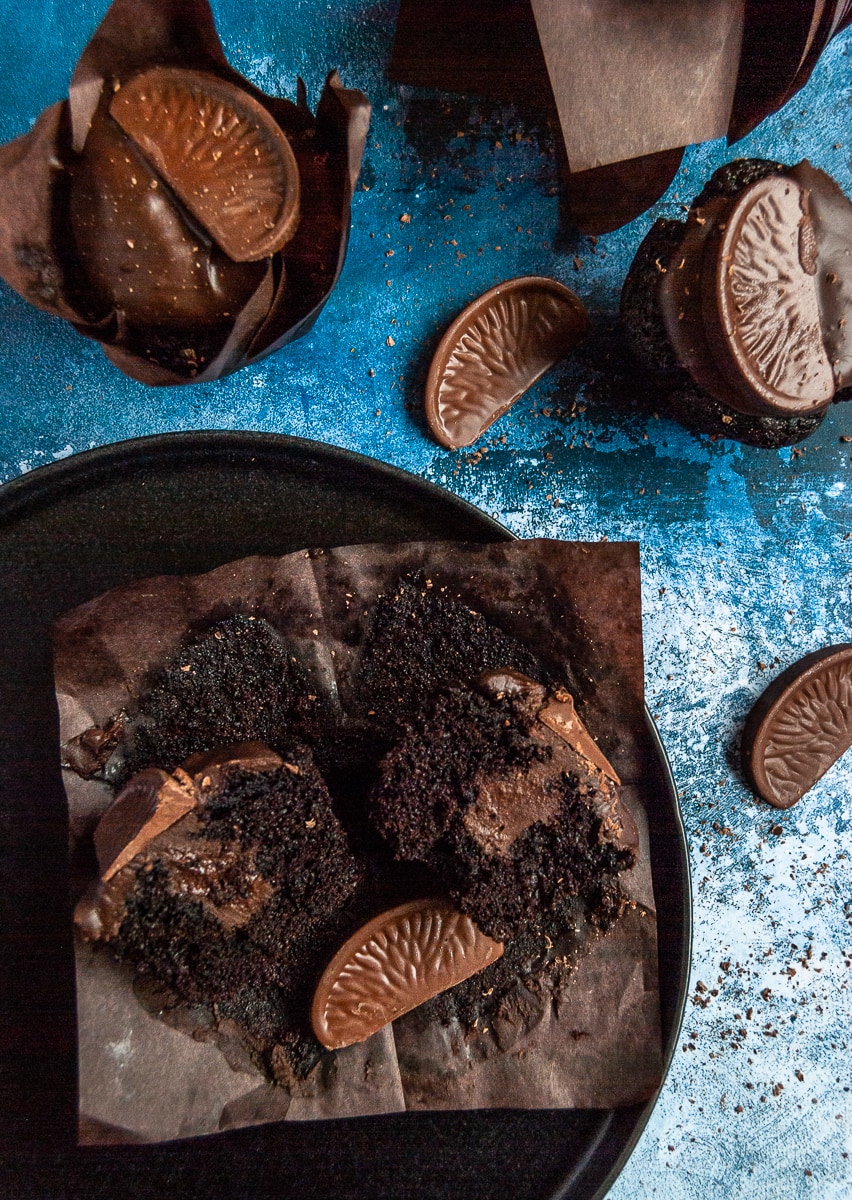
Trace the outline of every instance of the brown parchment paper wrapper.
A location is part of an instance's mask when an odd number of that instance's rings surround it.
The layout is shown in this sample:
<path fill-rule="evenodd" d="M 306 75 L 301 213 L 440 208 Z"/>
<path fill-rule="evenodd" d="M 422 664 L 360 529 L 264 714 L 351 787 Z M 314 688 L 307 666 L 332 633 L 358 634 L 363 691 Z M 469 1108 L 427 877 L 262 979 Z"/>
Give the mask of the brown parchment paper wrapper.
<path fill-rule="evenodd" d="M 743 26 L 743 0 L 646 0 L 640 5 L 631 0 L 531 0 L 559 116 L 571 171 L 580 171 L 724 136 L 727 132 L 737 77 Z"/>
<path fill-rule="evenodd" d="M 207 0 L 115 0 L 83 52 L 71 80 L 68 99 L 44 109 L 30 132 L 0 147 L 0 275 L 29 302 L 72 323 L 79 332 L 102 343 L 107 357 L 125 373 L 144 383 L 157 386 L 211 381 L 257 361 L 309 331 L 338 279 L 348 243 L 350 202 L 360 168 L 370 116 L 370 104 L 361 91 L 344 88 L 336 71 L 329 73 L 315 116 L 309 110 L 301 79 L 296 102 L 265 95 L 230 66 L 224 55 Z M 82 151 L 102 90 L 112 91 L 132 76 L 153 66 L 176 66 L 206 72 L 241 88 L 266 108 L 289 139 L 300 169 L 302 218 L 294 238 L 269 260 L 269 268 L 253 294 L 234 314 L 230 330 L 203 370 L 181 373 L 133 350 L 140 336 L 129 337 L 123 312 L 114 310 L 96 322 L 88 320 L 74 291 L 80 286 L 67 214 L 66 165 Z"/>
<path fill-rule="evenodd" d="M 302 551 L 279 558 L 249 557 L 201 576 L 150 578 L 110 592 L 65 615 L 55 625 L 55 675 L 62 744 L 131 707 L 148 673 L 166 660 L 190 630 L 237 613 L 265 618 L 285 636 L 311 674 L 314 684 L 345 718 L 350 700 L 350 680 L 370 611 L 378 596 L 415 571 L 529 646 L 548 671 L 571 687 L 584 721 L 623 781 L 623 794 L 641 834 L 637 865 L 620 878 L 630 902 L 610 933 L 591 939 L 563 991 L 548 1005 L 537 1004 L 521 982 L 499 1029 L 471 1032 L 413 1011 L 366 1041 L 326 1057 L 302 1084 L 273 1086 L 244 1056 L 220 1051 L 187 1022 L 187 1031 L 168 1026 L 144 1009 L 134 995 L 131 972 L 113 962 L 103 947 L 76 944 L 81 1142 L 145 1141 L 178 1138 L 277 1119 L 316 1119 L 424 1109 L 507 1107 L 614 1107 L 647 1099 L 660 1083 L 661 1065 L 656 929 L 645 806 L 653 801 L 643 783 L 650 747 L 644 711 L 638 547 L 634 543 L 588 544 L 539 540 L 492 545 L 415 543 Z M 108 784 L 65 771 L 73 863 L 113 796 Z"/>

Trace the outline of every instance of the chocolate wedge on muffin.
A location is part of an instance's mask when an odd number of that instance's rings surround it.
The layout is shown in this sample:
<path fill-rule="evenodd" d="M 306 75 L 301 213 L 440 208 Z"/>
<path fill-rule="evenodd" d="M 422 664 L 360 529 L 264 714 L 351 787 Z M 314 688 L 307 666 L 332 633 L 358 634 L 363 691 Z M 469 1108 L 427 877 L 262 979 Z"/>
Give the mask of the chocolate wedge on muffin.
<path fill-rule="evenodd" d="M 724 436 L 769 449 L 794 443 L 815 432 L 833 401 L 852 397 L 852 204 L 831 177 L 804 161 L 792 167 L 766 160 L 742 159 L 720 168 L 693 202 L 686 221 L 658 220 L 642 243 L 626 279 L 621 298 L 621 315 L 629 348 L 657 385 L 659 407 L 694 431 Z"/>

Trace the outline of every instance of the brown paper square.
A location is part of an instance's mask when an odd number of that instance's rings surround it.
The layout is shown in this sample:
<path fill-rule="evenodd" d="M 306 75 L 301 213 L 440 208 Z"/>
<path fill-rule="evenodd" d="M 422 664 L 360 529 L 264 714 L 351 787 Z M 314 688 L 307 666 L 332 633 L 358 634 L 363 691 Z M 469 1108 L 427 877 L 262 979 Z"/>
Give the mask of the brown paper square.
<path fill-rule="evenodd" d="M 496 1031 L 474 1033 L 425 1019 L 422 1010 L 412 1012 L 362 1044 L 334 1053 L 301 1084 L 274 1086 L 243 1056 L 224 1054 L 192 1029 L 172 1028 L 145 1011 L 134 995 L 131 976 L 98 947 L 76 944 L 81 1142 L 158 1141 L 281 1119 L 312 1119 L 425 1109 L 504 1107 L 611 1107 L 645 1100 L 659 1084 L 661 1065 L 655 912 L 650 872 L 643 765 L 650 752 L 644 709 L 638 547 L 634 544 L 582 544 L 541 540 L 483 546 L 440 543 L 365 546 L 300 552 L 280 558 L 247 558 L 197 577 L 160 577 L 121 587 L 63 616 L 55 626 L 55 675 L 63 744 L 132 703 L 149 671 L 166 660 L 190 628 L 230 614 L 261 615 L 297 645 L 319 685 L 347 705 L 347 680 L 372 604 L 401 577 L 418 571 L 536 651 L 549 670 L 572 686 L 582 717 L 625 783 L 624 796 L 641 832 L 638 864 L 622 879 L 631 902 L 609 934 L 593 941 L 563 991 L 548 1007 L 532 1011 L 519 984 L 516 1008 Z M 66 769 L 73 862 L 77 861 L 112 793 L 103 780 L 84 780 Z"/>

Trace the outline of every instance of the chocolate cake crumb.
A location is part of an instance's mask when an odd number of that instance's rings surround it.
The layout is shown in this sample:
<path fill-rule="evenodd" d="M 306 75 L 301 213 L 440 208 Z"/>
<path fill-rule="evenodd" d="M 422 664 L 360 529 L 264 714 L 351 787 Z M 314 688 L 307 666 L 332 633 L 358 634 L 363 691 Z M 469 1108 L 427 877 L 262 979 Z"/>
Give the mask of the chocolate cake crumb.
<path fill-rule="evenodd" d="M 433 587 L 422 573 L 400 579 L 392 592 L 380 598 L 372 611 L 354 683 L 358 706 L 363 713 L 372 712 L 376 728 L 386 727 L 385 742 L 390 745 L 398 726 L 420 713 L 440 688 L 449 684 L 469 682 L 485 669 L 508 666 L 541 679 L 543 670 L 533 654 L 522 644 L 458 600 Z"/>
<path fill-rule="evenodd" d="M 315 734 L 322 720 L 322 700 L 311 692 L 306 671 L 276 630 L 265 619 L 248 616 L 231 616 L 196 634 L 153 677 L 140 699 L 129 726 L 130 736 L 117 782 L 153 764 L 171 771 L 191 755 L 227 743 L 260 741 L 279 751 L 293 739 L 308 740 Z"/>
<path fill-rule="evenodd" d="M 785 165 L 777 161 L 757 158 L 738 158 L 728 163 L 724 164 L 714 172 L 692 204 L 692 208 L 699 208 L 717 196 L 733 197 L 752 184 L 773 174 L 778 175 L 783 174 L 786 169 Z"/>
<path fill-rule="evenodd" d="M 285 765 L 272 770 L 257 771 L 231 765 L 223 769 L 215 787 L 195 812 L 159 836 L 115 878 L 115 886 L 128 889 L 123 919 L 110 945 L 117 958 L 133 965 L 139 978 L 151 977 L 174 994 L 175 1001 L 212 1008 L 217 1020 L 229 1019 L 240 1029 L 257 1064 L 271 1072 L 273 1050 L 298 1077 L 308 1071 L 321 1053 L 306 1020 L 318 961 L 332 953 L 351 922 L 348 905 L 365 872 L 350 851 L 344 831 L 331 809 L 329 795 L 305 748 L 290 748 Z"/>

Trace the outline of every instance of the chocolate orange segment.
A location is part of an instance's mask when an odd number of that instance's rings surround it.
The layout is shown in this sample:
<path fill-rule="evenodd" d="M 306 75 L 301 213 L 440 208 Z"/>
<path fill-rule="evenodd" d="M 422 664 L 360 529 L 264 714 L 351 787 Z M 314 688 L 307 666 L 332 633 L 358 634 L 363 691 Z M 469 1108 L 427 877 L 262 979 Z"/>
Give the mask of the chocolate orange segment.
<path fill-rule="evenodd" d="M 219 784 L 223 771 L 232 768 L 261 772 L 275 770 L 284 765 L 284 760 L 264 743 L 260 742 L 228 743 L 208 751 L 195 753 L 185 760 L 175 772 L 176 777 L 186 780 L 192 785 L 205 791 Z M 291 770 L 299 771 L 291 765 Z"/>
<path fill-rule="evenodd" d="M 743 740 L 745 766 L 759 795 L 777 808 L 786 809 L 796 803 L 852 744 L 852 644 L 843 644 L 809 655 L 786 671 L 768 688 L 755 705 L 747 722 Z"/>
<path fill-rule="evenodd" d="M 721 327 L 721 339 L 710 338 L 721 369 L 749 391 L 755 411 L 779 414 L 809 413 L 829 405 L 836 391 L 833 370 L 824 346 L 816 274 L 817 243 L 815 230 L 807 210 L 807 193 L 788 175 L 772 175 L 748 187 L 738 200 L 723 230 L 718 250 L 713 292 L 709 305 L 710 329 L 716 317 Z"/>
<path fill-rule="evenodd" d="M 484 935 L 469 918 L 442 901 L 416 900 L 384 912 L 359 929 L 334 956 L 318 983 L 311 1010 L 311 1023 L 318 1040 L 331 1050 L 366 1040 L 386 1024 L 479 971 L 502 955 L 504 945 Z"/>
<path fill-rule="evenodd" d="M 94 833 L 94 842 L 102 879 L 106 881 L 138 854 L 154 839 L 194 808 L 196 801 L 194 790 L 166 772 L 156 768 L 149 768 L 134 775 L 121 790 L 101 819 Z"/>
<path fill-rule="evenodd" d="M 588 334 L 588 316 L 579 298 L 564 285 L 545 277 L 521 277 L 500 284 L 474 301 L 454 320 L 442 338 L 431 365 L 426 385 L 425 408 L 430 430 L 441 444 L 451 449 L 470 445 L 551 367 L 573 349 Z"/>
<path fill-rule="evenodd" d="M 275 253 L 294 235 L 299 219 L 299 171 L 288 139 L 259 101 L 233 85 L 206 73 L 157 66 L 132 78 L 117 91 L 110 104 L 110 114 L 227 256 L 238 262 L 253 261 Z"/>

